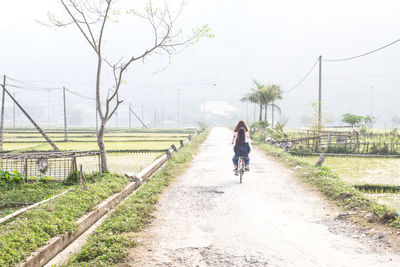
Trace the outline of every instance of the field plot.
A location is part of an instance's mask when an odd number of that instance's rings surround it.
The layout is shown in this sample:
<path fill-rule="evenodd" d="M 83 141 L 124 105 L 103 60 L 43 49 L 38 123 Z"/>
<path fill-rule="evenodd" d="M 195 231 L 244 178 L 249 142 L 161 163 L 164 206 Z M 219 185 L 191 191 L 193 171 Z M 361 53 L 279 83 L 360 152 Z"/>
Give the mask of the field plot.
<path fill-rule="evenodd" d="M 70 186 L 63 185 L 62 183 L 39 183 L 27 184 L 23 183 L 19 184 L 12 184 L 0 183 L 1 187 L 0 194 L 0 218 L 12 213 L 17 210 L 21 208 L 35 203 L 51 197 L 60 193 L 68 189 Z"/>
<path fill-rule="evenodd" d="M 105 133 L 106 150 L 163 150 L 169 148 L 173 144 L 178 145 L 180 140 L 185 140 L 194 131 L 172 130 L 166 130 L 163 132 L 160 130 L 138 130 L 122 129 Z M 4 151 L 20 152 L 31 151 L 51 151 L 52 148 L 37 131 L 31 130 L 10 130 L 5 132 L 3 148 Z M 60 150 L 98 150 L 96 139 L 96 132 L 92 130 L 76 130 L 68 132 L 68 142 L 64 142 L 64 135 L 63 130 L 50 130 L 46 131 L 50 139 L 58 146 Z"/>
<path fill-rule="evenodd" d="M 365 193 L 370 199 L 382 204 L 386 205 L 396 210 L 400 210 L 400 193 L 385 193 L 384 187 L 389 188 L 400 185 L 400 159 L 396 158 L 357 157 L 345 157 L 327 156 L 325 159 L 324 166 L 328 167 L 338 174 L 340 178 L 353 185 L 369 185 L 375 187 L 376 193 Z M 318 156 L 297 156 L 303 160 L 313 165 L 317 162 Z"/>
<path fill-rule="evenodd" d="M 163 130 L 157 129 L 116 129 L 106 132 L 105 137 L 105 143 L 108 154 L 108 162 L 109 170 L 117 173 L 138 172 L 155 160 L 173 145 L 178 146 L 180 142 L 186 140 L 188 136 L 195 133 L 195 130 L 170 129 Z M 35 129 L 13 129 L 15 130 L 5 130 L 3 148 L 5 152 L 17 153 L 34 152 L 54 152 L 53 148 L 44 139 Z M 50 129 L 45 131 L 50 139 L 56 144 L 60 151 L 98 151 L 98 147 L 95 129 L 82 129 L 72 130 L 68 132 L 68 142 L 64 141 L 64 132 L 60 129 Z M 37 165 L 39 161 L 36 158 L 28 167 L 26 162 L 19 160 L 19 165 L 10 161 L 0 160 L 0 167 L 11 172 L 14 168 L 27 176 L 31 175 L 35 176 L 40 174 L 30 172 L 31 167 L 36 170 Z M 85 172 L 98 172 L 99 168 L 99 158 L 95 155 L 85 155 L 85 157 L 76 156 L 77 168 L 81 164 Z M 61 180 L 65 178 L 71 170 L 74 165 L 71 160 L 64 160 L 65 164 L 64 168 L 67 174 L 61 176 L 51 171 L 59 168 L 55 168 L 50 164 L 55 160 L 48 161 L 49 167 L 46 171 L 45 175 L 50 176 L 56 180 Z"/>
<path fill-rule="evenodd" d="M 384 194 L 365 194 L 369 197 L 379 203 L 382 204 L 386 205 L 394 209 L 400 210 L 400 194 L 382 193 Z"/>
<path fill-rule="evenodd" d="M 164 150 L 170 148 L 172 144 L 179 145 L 179 140 L 172 140 L 170 141 L 133 141 L 113 142 L 109 142 L 105 141 L 106 149 L 109 150 Z M 54 142 L 60 150 L 73 150 L 77 151 L 84 150 L 98 150 L 97 142 L 94 141 L 90 142 L 85 141 L 81 142 Z M 51 151 L 52 147 L 46 143 L 46 144 L 31 146 L 28 145 L 24 150 L 35 151 Z M 9 146 L 10 150 L 16 150 L 13 146 Z M 5 148 L 7 149 L 7 144 L 5 144 Z"/>
<path fill-rule="evenodd" d="M 113 152 L 108 154 L 107 160 L 108 160 L 109 169 L 111 172 L 122 173 L 132 172 L 137 173 L 141 171 L 145 167 L 162 155 L 162 153 L 139 153 L 119 152 L 117 153 Z M 79 166 L 81 163 L 85 172 L 98 172 L 97 157 L 85 157 L 76 159 Z"/>
<path fill-rule="evenodd" d="M 394 158 L 349 157 L 334 157 L 326 156 L 324 165 L 330 168 L 342 178 L 351 184 L 379 184 L 400 185 L 400 159 Z M 318 156 L 298 156 L 303 160 L 313 165 L 317 162 Z"/>

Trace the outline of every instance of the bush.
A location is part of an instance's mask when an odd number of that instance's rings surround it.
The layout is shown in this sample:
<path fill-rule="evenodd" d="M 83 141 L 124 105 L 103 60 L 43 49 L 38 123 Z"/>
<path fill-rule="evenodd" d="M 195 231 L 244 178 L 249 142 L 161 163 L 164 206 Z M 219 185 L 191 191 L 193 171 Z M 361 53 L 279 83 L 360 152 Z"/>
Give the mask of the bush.
<path fill-rule="evenodd" d="M 66 185 L 73 185 L 78 184 L 79 180 L 79 172 L 77 171 L 73 171 L 75 172 L 71 172 L 66 179 L 63 180 L 63 184 Z"/>
<path fill-rule="evenodd" d="M 262 129 L 266 129 L 269 125 L 269 123 L 267 122 L 262 121 L 258 121 L 253 123 L 250 125 L 250 128 L 258 128 L 262 130 Z"/>
<path fill-rule="evenodd" d="M 349 148 L 344 145 L 338 145 L 334 146 L 329 146 L 326 152 L 329 153 L 333 153 L 346 154 L 353 153 L 352 149 Z"/>
<path fill-rule="evenodd" d="M 12 184 L 17 184 L 25 181 L 25 177 L 15 170 L 11 172 L 3 170 L 0 170 L 0 181 L 5 183 Z"/>

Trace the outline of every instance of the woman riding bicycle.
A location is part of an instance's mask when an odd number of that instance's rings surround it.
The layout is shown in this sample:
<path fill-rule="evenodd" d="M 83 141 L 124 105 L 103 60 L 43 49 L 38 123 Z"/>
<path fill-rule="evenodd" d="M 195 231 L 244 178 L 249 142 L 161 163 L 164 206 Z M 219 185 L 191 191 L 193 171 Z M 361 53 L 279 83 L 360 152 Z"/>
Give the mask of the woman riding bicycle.
<path fill-rule="evenodd" d="M 246 142 L 246 132 L 244 127 L 240 127 L 237 132 L 237 136 L 235 141 L 234 150 L 235 154 L 232 160 L 234 167 L 234 174 L 238 176 L 238 163 L 239 157 L 243 157 L 245 162 L 245 171 L 249 171 L 249 167 L 250 161 L 249 154 L 251 150 L 251 146 L 249 142 Z"/>
<path fill-rule="evenodd" d="M 237 137 L 239 128 L 244 128 L 246 133 L 245 132 L 245 136 L 246 142 L 250 143 L 250 137 L 247 126 L 246 126 L 245 122 L 241 120 L 242 121 L 239 121 L 234 130 L 234 136 L 233 134 L 232 144 L 235 144 L 235 141 Z"/>

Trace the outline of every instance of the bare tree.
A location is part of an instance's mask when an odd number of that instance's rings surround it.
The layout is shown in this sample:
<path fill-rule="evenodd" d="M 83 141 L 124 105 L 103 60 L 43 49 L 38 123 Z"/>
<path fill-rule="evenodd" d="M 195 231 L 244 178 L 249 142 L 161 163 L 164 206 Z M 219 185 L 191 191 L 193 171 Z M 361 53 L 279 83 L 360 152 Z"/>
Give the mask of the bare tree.
<path fill-rule="evenodd" d="M 153 34 L 154 42 L 146 49 L 135 56 L 132 52 L 125 60 L 122 54 L 121 59 L 115 62 L 103 57 L 103 47 L 106 24 L 119 14 L 119 10 L 115 9 L 115 4 L 118 0 L 59 0 L 66 14 L 66 19 L 62 21 L 50 12 L 48 18 L 52 26 L 62 27 L 75 25 L 97 56 L 97 71 L 95 87 L 97 106 L 97 110 L 101 123 L 97 135 L 97 139 L 102 161 L 102 170 L 107 172 L 107 159 L 104 141 L 104 136 L 106 125 L 110 118 L 114 115 L 122 101 L 119 97 L 119 92 L 124 74 L 132 63 L 142 60 L 153 54 L 161 54 L 169 56 L 181 51 L 190 45 L 196 42 L 203 37 L 212 37 L 211 31 L 206 25 L 198 29 L 192 31 L 191 35 L 183 36 L 181 29 L 176 28 L 177 20 L 181 13 L 184 6 L 184 1 L 176 12 L 173 12 L 166 2 L 161 5 L 154 6 L 153 0 L 148 0 L 143 12 L 139 12 L 132 10 L 126 12 L 139 17 L 147 21 Z M 114 76 L 113 88 L 108 89 L 106 96 L 101 96 L 102 89 L 101 78 L 104 70 L 102 62 L 106 62 L 105 66 L 110 68 Z"/>

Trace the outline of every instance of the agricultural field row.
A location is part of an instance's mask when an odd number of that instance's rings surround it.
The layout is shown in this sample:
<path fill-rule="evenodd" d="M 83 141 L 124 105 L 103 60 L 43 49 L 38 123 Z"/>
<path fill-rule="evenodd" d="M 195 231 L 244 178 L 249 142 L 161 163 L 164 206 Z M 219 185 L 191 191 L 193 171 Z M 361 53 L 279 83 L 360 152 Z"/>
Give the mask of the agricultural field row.
<path fill-rule="evenodd" d="M 184 140 L 188 138 L 186 137 L 158 137 L 154 136 L 156 137 L 148 137 L 140 138 L 142 137 L 137 138 L 129 137 L 105 137 L 104 140 L 110 142 L 140 142 L 147 141 L 151 142 L 160 141 L 169 141 Z M 46 143 L 46 142 L 43 137 L 40 138 L 36 137 L 32 137 L 34 138 L 14 139 L 10 139 L 4 140 L 4 143 Z M 97 141 L 96 138 L 92 138 L 70 137 L 69 139 L 68 137 L 68 142 L 93 142 Z M 65 142 L 63 138 L 57 137 L 59 138 L 52 138 L 50 139 L 54 142 Z"/>
<path fill-rule="evenodd" d="M 325 156 L 324 166 L 329 167 L 343 179 L 347 182 L 354 185 L 357 184 L 381 184 L 400 185 L 400 159 L 396 158 L 382 158 L 360 157 L 349 157 Z M 298 156 L 303 160 L 313 165 L 318 161 L 318 156 Z"/>
<path fill-rule="evenodd" d="M 173 132 L 163 133 L 144 132 L 136 133 L 119 132 L 105 137 L 107 150 L 163 150 L 171 148 L 172 144 L 178 146 L 180 140 L 186 140 L 189 134 L 185 134 Z M 0 218 L 20 208 L 59 193 L 66 188 L 62 183 L 51 184 L 43 186 L 40 190 L 31 185 L 21 185 L 18 189 L 12 188 L 10 190 L 2 191 L 0 195 Z M 109 171 L 116 173 L 139 172 L 163 154 L 159 152 L 143 152 L 139 153 L 125 152 L 109 152 L 107 157 L 108 161 Z M 38 134 L 31 136 L 27 133 L 18 132 L 17 135 L 11 134 L 5 134 L 5 140 L 13 138 L 20 138 L 23 142 L 5 142 L 3 145 L 4 150 L 16 152 L 35 151 L 52 151 L 52 147 L 47 142 L 43 142 L 43 137 Z M 95 137 L 89 139 L 87 134 L 83 134 L 80 132 L 73 135 L 74 140 L 67 142 L 55 142 L 60 150 L 98 150 L 97 143 Z M 98 156 L 77 157 L 77 166 L 82 165 L 84 172 L 88 173 L 97 172 L 99 167 L 98 162 Z M 10 172 L 17 170 L 22 174 L 23 170 L 22 167 L 11 161 L 5 165 L 0 161 L 2 168 Z M 53 176 L 53 172 L 58 172 L 60 167 L 53 166 L 53 162 L 49 162 L 49 166 L 46 175 L 50 175 L 50 179 L 56 180 L 61 179 Z M 61 140 L 63 133 L 52 134 Z M 68 175 L 68 163 L 65 170 Z"/>
<path fill-rule="evenodd" d="M 48 183 L 39 183 L 27 184 L 24 182 L 17 184 L 13 182 L 11 184 L 5 183 L 0 183 L 2 190 L 0 190 L 0 218 L 5 216 L 25 206 L 30 205 L 60 193 L 68 188 L 70 186 L 64 184 L 62 180 L 57 182 L 57 177 L 50 176 L 45 178 L 55 181 Z M 108 161 L 109 171 L 115 173 L 121 173 L 121 174 L 130 172 L 137 173 L 139 172 L 163 154 L 163 153 L 119 153 L 113 152 L 115 153 L 108 153 Z M 77 165 L 82 165 L 84 173 L 94 173 L 98 172 L 98 156 L 89 156 L 85 157 L 77 157 Z M 52 175 L 50 171 L 47 175 Z M 26 178 L 22 177 L 20 178 L 23 180 Z M 53 167 L 49 166 L 49 170 Z M 8 170 L 11 172 L 14 170 Z"/>
<path fill-rule="evenodd" d="M 140 153 L 118 152 L 107 153 L 107 162 L 109 167 L 109 171 L 111 172 L 124 174 L 130 172 L 138 173 L 139 172 L 158 158 L 164 154 L 162 153 Z M 98 171 L 98 167 L 97 156 L 91 157 L 85 157 L 77 158 L 77 162 L 78 166 L 82 164 L 84 172 L 90 173 Z"/>
<path fill-rule="evenodd" d="M 174 140 L 166 141 L 133 141 L 129 142 L 121 141 L 123 142 L 113 141 L 111 142 L 105 141 L 106 149 L 109 150 L 162 150 L 170 148 L 173 143 L 176 147 L 179 143 L 179 139 Z M 18 152 L 31 151 L 49 151 L 53 150 L 50 144 L 46 143 L 3 143 L 3 150 L 8 151 Z M 58 148 L 63 151 L 72 150 L 78 151 L 89 150 L 98 150 L 98 146 L 96 141 L 89 142 L 55 142 Z"/>
<path fill-rule="evenodd" d="M 370 198 L 395 209 L 400 210 L 400 193 L 385 193 L 383 187 L 391 187 L 400 186 L 400 158 L 385 158 L 363 157 L 348 157 L 326 156 L 323 166 L 325 166 L 333 170 L 340 178 L 353 185 L 376 185 L 376 192 L 364 192 Z M 302 160 L 313 165 L 317 162 L 319 156 L 297 156 Z"/>

